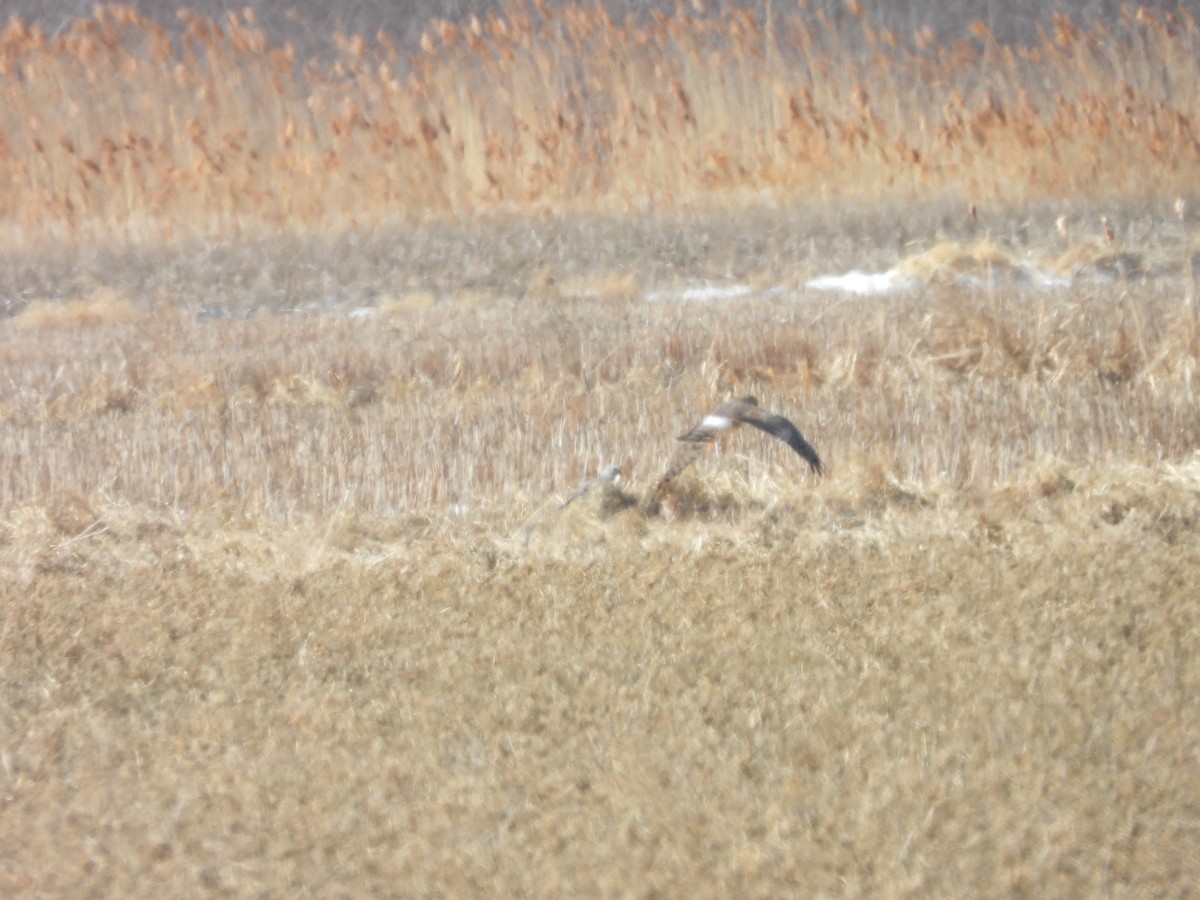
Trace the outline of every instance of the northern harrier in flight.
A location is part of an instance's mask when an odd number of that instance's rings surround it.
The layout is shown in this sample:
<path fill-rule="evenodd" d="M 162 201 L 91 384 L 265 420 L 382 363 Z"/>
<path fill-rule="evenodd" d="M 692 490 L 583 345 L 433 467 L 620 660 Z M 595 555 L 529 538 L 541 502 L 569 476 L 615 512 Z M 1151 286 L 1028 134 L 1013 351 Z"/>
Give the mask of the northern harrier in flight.
<path fill-rule="evenodd" d="M 654 499 L 660 498 L 669 483 L 700 456 L 706 445 L 713 443 L 719 435 L 735 428 L 743 423 L 751 425 L 785 442 L 804 459 L 815 473 L 820 475 L 824 469 L 819 456 L 793 423 L 783 416 L 768 412 L 760 408 L 755 397 L 751 395 L 722 403 L 695 428 L 676 439 L 681 443 L 653 494 Z"/>

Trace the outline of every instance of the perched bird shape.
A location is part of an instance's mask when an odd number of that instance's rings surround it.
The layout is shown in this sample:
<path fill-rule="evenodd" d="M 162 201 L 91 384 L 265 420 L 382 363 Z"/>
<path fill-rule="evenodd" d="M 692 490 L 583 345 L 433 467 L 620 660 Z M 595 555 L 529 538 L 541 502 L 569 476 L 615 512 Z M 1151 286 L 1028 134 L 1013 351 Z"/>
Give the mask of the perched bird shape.
<path fill-rule="evenodd" d="M 560 509 L 564 508 L 582 497 L 594 486 L 615 485 L 621 480 L 621 469 L 619 465 L 609 465 L 604 468 L 597 477 L 584 481 L 572 496 L 561 504 Z"/>
<path fill-rule="evenodd" d="M 823 473 L 823 465 L 817 453 L 791 421 L 784 417 L 762 409 L 753 394 L 724 402 L 709 414 L 693 429 L 677 438 L 681 445 L 677 450 L 653 493 L 652 502 L 659 499 L 673 480 L 699 457 L 706 446 L 712 443 L 721 435 L 743 424 L 749 424 L 785 442 L 806 461 L 812 470 L 819 475 Z"/>

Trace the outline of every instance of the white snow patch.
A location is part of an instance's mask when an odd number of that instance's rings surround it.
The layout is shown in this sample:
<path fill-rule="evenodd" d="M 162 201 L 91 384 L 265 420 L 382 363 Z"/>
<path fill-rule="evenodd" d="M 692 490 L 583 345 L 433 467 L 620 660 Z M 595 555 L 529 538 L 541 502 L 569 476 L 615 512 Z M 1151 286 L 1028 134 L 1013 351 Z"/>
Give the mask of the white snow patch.
<path fill-rule="evenodd" d="M 1072 278 L 1055 273 L 1042 270 L 1032 266 L 1021 266 L 1021 273 L 1023 282 L 1037 288 L 1063 288 L 1070 287 L 1073 282 Z"/>
<path fill-rule="evenodd" d="M 883 294 L 905 289 L 914 285 L 914 281 L 901 275 L 897 270 L 893 269 L 882 273 L 867 273 L 856 270 L 851 271 L 843 275 L 831 275 L 814 278 L 806 282 L 805 287 L 811 290 L 830 291 L 838 291 L 864 296 Z"/>
<path fill-rule="evenodd" d="M 870 273 L 854 270 L 842 275 L 830 275 L 813 278 L 806 282 L 805 287 L 811 290 L 840 292 L 862 296 L 881 295 L 919 288 L 926 280 L 902 272 L 895 268 L 881 273 Z M 1052 272 L 1048 272 L 1024 263 L 1015 269 L 1015 283 L 1022 286 L 1040 289 L 1053 289 L 1071 287 L 1072 279 Z M 968 290 L 985 290 L 995 288 L 1002 279 L 997 274 L 982 276 L 972 273 L 960 273 L 954 277 L 953 284 Z"/>
<path fill-rule="evenodd" d="M 738 298 L 753 294 L 753 288 L 748 285 L 740 284 L 722 286 L 712 285 L 702 285 L 676 290 L 666 289 L 654 291 L 646 295 L 646 300 L 653 302 L 711 302 Z"/>

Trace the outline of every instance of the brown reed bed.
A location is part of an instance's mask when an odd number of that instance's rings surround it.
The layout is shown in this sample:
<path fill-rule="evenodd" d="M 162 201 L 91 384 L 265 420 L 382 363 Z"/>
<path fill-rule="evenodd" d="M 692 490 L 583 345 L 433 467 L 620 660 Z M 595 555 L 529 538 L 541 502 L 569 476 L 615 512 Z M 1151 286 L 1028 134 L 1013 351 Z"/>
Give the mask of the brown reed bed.
<path fill-rule="evenodd" d="M 403 56 L 386 36 L 335 35 L 336 62 L 300 61 L 287 46 L 271 46 L 248 13 L 218 22 L 186 17 L 181 38 L 173 41 L 159 24 L 120 6 L 104 6 L 53 38 L 15 21 L 0 36 L 1 206 L 7 240 L 125 238 L 152 242 L 179 236 L 284 227 L 328 229 L 487 211 L 556 212 L 767 204 L 825 208 L 848 202 L 898 202 L 937 194 L 967 215 L 970 205 L 1013 207 L 1034 198 L 1056 197 L 1141 203 L 1192 191 L 1197 160 L 1197 26 L 1187 9 L 1158 15 L 1131 8 L 1119 21 L 1079 24 L 1059 15 L 1036 46 L 1004 45 L 980 23 L 949 45 L 933 44 L 930 30 L 901 36 L 873 26 L 855 3 L 845 21 L 777 9 L 768 18 L 733 6 L 709 14 L 686 6 L 643 22 L 614 21 L 598 6 L 530 6 L 518 2 L 501 15 L 431 23 L 418 54 Z"/>

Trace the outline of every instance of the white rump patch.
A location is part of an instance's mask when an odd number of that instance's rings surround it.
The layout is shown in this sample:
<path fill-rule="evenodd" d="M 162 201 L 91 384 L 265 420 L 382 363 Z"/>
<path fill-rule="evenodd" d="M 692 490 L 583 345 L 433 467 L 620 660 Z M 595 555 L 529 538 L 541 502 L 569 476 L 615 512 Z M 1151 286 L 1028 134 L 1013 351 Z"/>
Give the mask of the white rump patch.
<path fill-rule="evenodd" d="M 722 416 L 714 415 L 708 415 L 701 423 L 702 428 L 717 430 L 721 430 L 726 429 L 732 426 L 733 420 Z"/>

